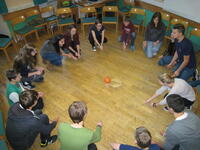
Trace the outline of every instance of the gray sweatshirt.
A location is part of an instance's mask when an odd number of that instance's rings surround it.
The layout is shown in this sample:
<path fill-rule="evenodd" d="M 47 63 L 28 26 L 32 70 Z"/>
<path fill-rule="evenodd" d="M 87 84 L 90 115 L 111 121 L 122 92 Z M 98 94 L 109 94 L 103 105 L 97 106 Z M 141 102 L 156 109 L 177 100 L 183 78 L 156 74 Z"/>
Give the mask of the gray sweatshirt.
<path fill-rule="evenodd" d="M 171 124 L 169 126 L 166 132 L 166 137 L 164 147 L 165 150 L 171 150 L 177 145 L 179 145 L 179 150 L 200 150 L 200 118 L 196 115 L 194 113 L 187 111 L 189 112 L 185 112 L 184 115 L 179 118 L 178 118 Z"/>

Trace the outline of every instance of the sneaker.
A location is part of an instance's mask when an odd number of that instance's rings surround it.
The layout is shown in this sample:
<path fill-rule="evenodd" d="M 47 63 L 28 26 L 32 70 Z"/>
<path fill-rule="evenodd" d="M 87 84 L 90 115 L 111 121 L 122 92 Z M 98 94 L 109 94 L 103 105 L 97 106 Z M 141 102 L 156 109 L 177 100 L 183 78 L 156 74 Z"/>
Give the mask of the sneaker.
<path fill-rule="evenodd" d="M 92 46 L 92 51 L 96 51 L 96 46 L 94 46 L 93 48 Z"/>
<path fill-rule="evenodd" d="M 51 136 L 49 141 L 45 140 L 47 141 L 44 143 L 41 142 L 40 146 L 44 148 L 45 147 L 49 144 L 50 144 L 54 143 L 57 139 L 57 135 L 52 135 L 54 136 Z"/>
<path fill-rule="evenodd" d="M 122 42 L 121 36 L 118 37 L 118 42 Z"/>
<path fill-rule="evenodd" d="M 156 56 L 157 54 L 157 52 L 155 52 L 154 51 L 153 56 Z"/>
<path fill-rule="evenodd" d="M 131 44 L 130 49 L 134 51 L 135 50 L 135 46 L 133 44 L 132 46 Z"/>
<path fill-rule="evenodd" d="M 192 81 L 195 81 L 200 79 L 199 74 L 198 76 L 198 71 L 197 68 L 193 74 Z"/>
<path fill-rule="evenodd" d="M 162 108 L 164 109 L 163 110 L 168 112 L 168 107 L 166 106 Z"/>
<path fill-rule="evenodd" d="M 185 108 L 188 110 L 192 110 L 192 105 Z"/>
<path fill-rule="evenodd" d="M 22 82 L 23 86 L 26 86 L 30 84 L 27 82 Z"/>
<path fill-rule="evenodd" d="M 35 85 L 30 84 L 32 83 L 27 82 L 23 82 L 22 84 L 25 89 L 30 89 L 28 90 L 35 88 Z"/>
<path fill-rule="evenodd" d="M 27 85 L 29 86 L 29 89 L 34 89 L 35 87 L 35 85 L 31 84 Z"/>
<path fill-rule="evenodd" d="M 198 80 L 199 80 L 199 76 L 197 68 L 195 71 L 195 79 Z"/>
<path fill-rule="evenodd" d="M 30 87 L 28 82 L 22 82 L 22 84 L 25 89 L 29 89 Z"/>

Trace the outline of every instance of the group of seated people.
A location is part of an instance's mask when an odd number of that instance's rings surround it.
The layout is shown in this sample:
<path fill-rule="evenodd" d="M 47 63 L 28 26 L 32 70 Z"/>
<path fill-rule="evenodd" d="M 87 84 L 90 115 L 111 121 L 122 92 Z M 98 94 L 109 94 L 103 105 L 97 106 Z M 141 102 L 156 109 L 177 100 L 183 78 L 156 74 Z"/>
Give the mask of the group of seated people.
<path fill-rule="evenodd" d="M 110 143 L 113 150 L 162 150 L 199 150 L 200 146 L 200 120 L 196 115 L 189 111 L 196 99 L 194 91 L 191 85 L 195 85 L 199 84 L 199 80 L 192 82 L 187 82 L 190 77 L 192 77 L 196 69 L 196 62 L 192 44 L 184 35 L 184 26 L 181 24 L 177 24 L 173 27 L 172 38 L 167 49 L 161 57 L 158 63 L 160 65 L 172 69 L 173 74 L 164 73 L 159 76 L 158 80 L 162 87 L 156 91 L 154 95 L 145 102 L 149 103 L 168 89 L 169 91 L 159 103 L 151 103 L 151 106 L 155 107 L 159 105 L 168 105 L 163 109 L 168 111 L 174 115 L 175 121 L 171 123 L 163 135 L 166 141 L 163 144 L 153 141 L 151 134 L 146 127 L 137 127 L 135 134 L 135 138 L 138 148 L 133 146 L 122 144 Z M 32 82 L 44 82 L 45 69 L 42 67 L 38 67 L 37 49 L 33 44 L 29 43 L 23 47 L 14 59 L 13 68 L 8 70 L 6 74 L 8 81 L 6 88 L 6 96 L 10 106 L 6 127 L 6 136 L 11 147 L 15 150 L 27 150 L 32 146 L 37 136 L 40 134 L 41 143 L 41 147 L 45 147 L 49 144 L 54 143 L 57 139 L 57 135 L 51 135 L 52 130 L 57 126 L 58 119 L 51 121 L 47 115 L 41 112 L 44 106 L 43 97 L 43 93 L 31 89 L 35 87 Z M 81 101 L 75 101 L 68 107 L 68 113 L 73 123 L 60 123 L 58 129 L 58 135 L 61 150 L 97 150 L 96 142 L 100 141 L 101 137 L 102 122 L 97 123 L 96 131 L 85 128 L 84 123 L 87 112 L 87 107 L 85 103 Z M 44 64 L 59 66 L 63 65 L 62 64 L 63 55 L 77 60 L 81 58 L 81 50 L 79 37 L 76 26 L 71 25 L 66 33 L 57 35 L 45 41 L 40 50 L 40 54 Z M 145 34 L 145 40 L 143 46 L 146 55 L 151 58 L 157 54 L 162 43 L 166 29 L 161 16 L 160 12 L 156 12 L 153 16 L 151 21 L 148 25 Z M 95 24 L 91 26 L 88 39 L 94 52 L 98 48 L 103 50 L 103 43 L 107 42 L 105 35 L 105 29 L 100 20 L 96 20 Z M 136 37 L 135 27 L 128 17 L 123 22 L 122 29 L 122 33 L 119 39 L 123 44 L 124 51 L 130 43 L 130 49 L 135 50 L 135 46 L 134 42 Z"/>
<path fill-rule="evenodd" d="M 28 150 L 33 144 L 37 136 L 40 134 L 41 143 L 41 147 L 45 147 L 49 144 L 54 143 L 58 137 L 60 144 L 60 150 L 97 150 L 97 147 L 95 143 L 101 140 L 102 128 L 102 122 L 98 122 L 95 131 L 90 130 L 84 126 L 84 121 L 85 121 L 88 109 L 85 103 L 81 101 L 75 101 L 69 106 L 68 110 L 68 114 L 72 121 L 72 123 L 63 122 L 59 124 L 58 131 L 58 136 L 56 135 L 51 136 L 52 130 L 56 127 L 58 120 L 50 121 L 47 115 L 42 113 L 40 109 L 34 110 L 37 105 L 38 101 L 40 97 L 37 91 L 31 90 L 25 90 L 19 94 L 19 102 L 13 104 L 9 110 L 6 128 L 6 136 L 11 146 L 14 150 Z M 164 143 L 160 143 L 153 141 L 150 133 L 147 128 L 141 126 L 136 129 L 135 134 L 135 143 L 138 147 L 133 146 L 124 144 L 110 143 L 112 149 L 117 150 L 191 150 L 199 150 L 200 144 L 200 118 L 196 115 L 190 111 L 185 110 L 185 101 L 190 101 L 182 97 L 177 94 L 172 94 L 166 97 L 166 101 L 169 112 L 173 114 L 175 119 L 162 134 L 165 138 Z"/>
<path fill-rule="evenodd" d="M 198 75 L 195 53 L 194 51 L 192 42 L 184 35 L 185 33 L 185 28 L 183 24 L 175 24 L 172 29 L 171 38 L 166 49 L 163 53 L 159 58 L 158 65 L 166 67 L 168 69 L 172 70 L 172 75 L 170 76 L 180 78 L 186 81 L 193 87 L 200 85 L 200 79 Z M 150 58 L 157 55 L 162 44 L 165 34 L 166 28 L 163 22 L 162 21 L 162 16 L 160 12 L 155 12 L 152 18 L 150 23 L 147 26 L 145 33 L 145 39 L 143 43 L 143 47 L 147 57 Z M 192 81 L 188 81 L 192 76 L 193 80 Z"/>

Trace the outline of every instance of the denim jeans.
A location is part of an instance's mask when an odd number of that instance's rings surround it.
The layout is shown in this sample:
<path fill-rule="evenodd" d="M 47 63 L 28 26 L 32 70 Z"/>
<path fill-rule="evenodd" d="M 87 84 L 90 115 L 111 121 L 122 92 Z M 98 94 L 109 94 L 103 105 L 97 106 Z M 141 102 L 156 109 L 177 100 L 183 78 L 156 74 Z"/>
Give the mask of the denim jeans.
<path fill-rule="evenodd" d="M 193 87 L 198 87 L 196 86 L 200 85 L 200 80 L 195 80 L 197 81 L 188 81 L 189 84 Z"/>
<path fill-rule="evenodd" d="M 178 77 L 179 78 L 180 78 L 186 81 L 191 77 L 192 77 L 196 69 L 197 68 L 191 68 L 185 67 L 180 73 Z M 176 71 L 179 67 L 181 64 L 182 63 L 177 63 L 173 70 L 174 71 Z"/>
<path fill-rule="evenodd" d="M 42 74 L 38 75 L 34 75 L 27 77 L 29 76 L 25 77 L 22 77 L 21 81 L 24 82 L 30 82 L 28 83 L 37 82 L 43 82 L 44 78 L 43 75 L 44 77 L 44 71 Z M 30 73 L 38 71 L 37 69 L 32 69 L 30 72 Z"/>
<path fill-rule="evenodd" d="M 58 54 L 56 52 L 54 53 L 46 53 L 46 54 L 42 56 L 42 58 L 44 61 L 48 61 L 52 64 L 57 66 L 61 66 L 62 64 L 62 62 L 63 56 Z"/>
<path fill-rule="evenodd" d="M 154 53 L 157 53 L 159 50 L 162 44 L 162 42 L 160 42 L 155 46 L 154 46 L 152 41 L 147 41 L 147 46 L 144 50 L 146 54 L 146 55 L 148 58 L 152 58 Z"/>
<path fill-rule="evenodd" d="M 174 56 L 163 56 L 163 58 L 162 58 L 158 61 L 158 65 L 163 66 L 168 65 L 171 61 L 173 57 Z"/>
<path fill-rule="evenodd" d="M 132 46 L 136 45 L 134 44 L 136 37 L 136 33 L 134 32 L 132 32 L 131 37 L 131 46 Z"/>

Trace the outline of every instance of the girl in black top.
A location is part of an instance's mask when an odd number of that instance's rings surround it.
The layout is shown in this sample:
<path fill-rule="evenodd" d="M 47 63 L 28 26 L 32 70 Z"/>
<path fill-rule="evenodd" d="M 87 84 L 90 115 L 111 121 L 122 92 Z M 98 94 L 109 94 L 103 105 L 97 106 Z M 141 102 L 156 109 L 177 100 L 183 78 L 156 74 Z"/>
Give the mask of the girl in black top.
<path fill-rule="evenodd" d="M 103 43 L 106 43 L 107 42 L 107 38 L 104 36 L 105 32 L 105 29 L 100 20 L 96 20 L 94 25 L 92 26 L 91 26 L 89 34 L 89 41 L 92 46 L 92 50 L 95 51 L 96 51 L 96 46 L 100 48 L 102 51 L 103 49 Z"/>
<path fill-rule="evenodd" d="M 69 53 L 69 56 L 73 58 L 75 60 L 79 59 L 81 56 L 81 52 L 80 45 L 79 36 L 77 32 L 77 28 L 73 25 L 72 24 L 69 28 L 69 31 L 64 35 L 65 41 L 64 49 L 65 47 L 66 49 L 66 53 Z"/>
<path fill-rule="evenodd" d="M 176 50 L 175 48 L 175 44 L 173 36 L 173 34 L 171 34 L 171 39 L 168 45 L 168 47 L 161 56 L 159 56 L 160 61 L 159 59 L 158 63 L 161 67 L 162 66 L 168 65 L 171 61 L 173 57 Z"/>
<path fill-rule="evenodd" d="M 42 82 L 44 79 L 43 74 L 44 76 L 44 68 L 36 66 L 38 62 L 37 55 L 37 51 L 34 45 L 30 43 L 28 43 L 21 49 L 19 54 L 15 57 L 13 67 L 16 72 L 20 73 L 20 74 L 22 77 L 22 81 L 24 85 L 27 85 L 27 82 L 30 86 L 32 82 Z"/>

